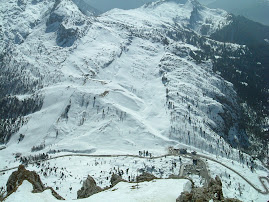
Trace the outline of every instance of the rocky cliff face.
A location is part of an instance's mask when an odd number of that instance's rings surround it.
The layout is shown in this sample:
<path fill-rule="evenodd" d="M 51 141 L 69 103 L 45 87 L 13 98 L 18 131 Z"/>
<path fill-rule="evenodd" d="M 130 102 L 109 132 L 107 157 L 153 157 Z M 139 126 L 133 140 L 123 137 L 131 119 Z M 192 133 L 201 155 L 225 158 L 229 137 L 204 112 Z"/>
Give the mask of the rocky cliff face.
<path fill-rule="evenodd" d="M 88 176 L 86 180 L 83 183 L 82 189 L 78 190 L 77 195 L 77 199 L 87 198 L 94 194 L 95 194 L 102 191 L 103 189 L 96 185 L 96 183 L 94 179 L 90 176 Z"/>
<path fill-rule="evenodd" d="M 51 187 L 45 187 L 45 186 L 42 182 L 38 174 L 34 171 L 32 171 L 26 170 L 24 166 L 22 165 L 20 165 L 17 171 L 14 171 L 9 178 L 7 182 L 6 187 L 7 192 L 6 197 L 7 197 L 18 189 L 18 188 L 23 182 L 25 180 L 29 181 L 33 186 L 33 193 L 39 193 L 49 189 L 51 190 L 54 197 L 60 200 L 64 200 L 61 196 L 54 191 Z"/>
<path fill-rule="evenodd" d="M 156 179 L 157 179 L 157 177 L 149 173 L 145 172 L 140 175 L 136 177 L 136 182 L 141 182 L 150 181 Z"/>
<path fill-rule="evenodd" d="M 116 174 L 113 174 L 110 181 L 111 183 L 111 187 L 113 187 L 114 186 L 120 182 L 126 182 L 126 180 L 123 180 L 122 177 Z"/>
<path fill-rule="evenodd" d="M 218 176 L 214 179 L 211 179 L 207 187 L 195 188 L 192 189 L 190 193 L 188 192 L 184 192 L 180 195 L 176 201 L 177 202 L 207 202 L 211 200 L 212 200 L 215 202 L 240 202 L 239 200 L 235 199 L 230 199 L 224 198 L 222 190 L 222 183 L 219 177 Z"/>
<path fill-rule="evenodd" d="M 17 171 L 13 172 L 11 176 L 10 176 L 6 185 L 7 187 L 7 194 L 11 194 L 24 180 L 26 180 L 33 184 L 33 192 L 41 192 L 45 190 L 45 187 L 41 180 L 39 176 L 36 172 L 26 170 L 24 166 L 22 165 L 20 165 Z"/>

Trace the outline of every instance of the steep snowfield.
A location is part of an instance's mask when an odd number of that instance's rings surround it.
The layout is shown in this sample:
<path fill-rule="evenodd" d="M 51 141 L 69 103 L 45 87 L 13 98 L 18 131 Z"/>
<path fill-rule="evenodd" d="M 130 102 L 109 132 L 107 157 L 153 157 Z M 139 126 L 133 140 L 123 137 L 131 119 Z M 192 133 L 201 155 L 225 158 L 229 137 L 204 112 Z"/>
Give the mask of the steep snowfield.
<path fill-rule="evenodd" d="M 209 35 L 224 26 L 230 23 L 228 19 L 229 15 L 228 13 L 222 10 L 216 9 L 209 9 L 203 6 L 196 1 L 182 0 L 173 0 L 169 1 L 165 0 L 149 3 L 145 5 L 140 8 L 132 10 L 124 10 L 114 9 L 102 15 L 103 16 L 108 16 L 110 20 L 111 18 L 118 22 L 119 21 L 124 24 L 133 25 L 139 28 L 152 28 L 152 31 L 157 28 L 164 26 L 172 27 L 177 26 L 186 28 L 190 28 L 198 33 L 205 35 Z"/>
<path fill-rule="evenodd" d="M 182 142 L 181 135 L 185 136 L 192 130 L 186 121 L 192 113 L 187 107 L 189 102 L 201 102 L 197 94 L 198 86 L 204 85 L 200 93 L 208 94 L 204 99 L 205 105 L 193 112 L 197 114 L 203 114 L 203 108 L 207 108 L 211 105 L 216 107 L 216 116 L 223 110 L 220 103 L 212 104 L 215 102 L 209 94 L 220 81 L 217 75 L 210 73 L 211 79 L 208 84 L 204 82 L 210 76 L 203 71 L 210 71 L 210 64 L 201 67 L 194 64 L 188 53 L 195 48 L 184 43 L 176 45 L 176 41 L 171 41 L 169 46 L 164 44 L 166 27 L 171 27 L 173 31 L 177 26 L 188 27 L 193 9 L 197 7 L 203 11 L 198 13 L 203 17 L 195 22 L 201 23 L 205 18 L 215 16 L 214 22 L 221 18 L 226 19 L 221 15 L 215 15 L 215 10 L 211 11 L 211 15 L 206 14 L 209 10 L 194 2 L 188 1 L 168 1 L 153 3 L 135 10 L 126 11 L 117 9 L 104 14 L 98 18 L 89 18 L 80 13 L 73 3 L 66 0 L 55 3 L 46 18 L 32 30 L 21 46 L 17 45 L 12 53 L 17 55 L 10 59 L 9 65 L 25 73 L 28 77 L 38 79 L 44 87 L 35 92 L 44 96 L 44 103 L 42 109 L 34 114 L 29 115 L 28 122 L 11 140 L 8 144 L 11 151 L 29 151 L 30 147 L 45 144 L 51 149 L 64 149 L 85 150 L 94 149 L 101 152 L 105 150 L 117 152 L 123 151 L 128 152 L 149 148 L 162 151 L 169 146 Z M 172 110 L 167 95 L 168 89 L 174 94 L 179 93 Z M 18 134 L 26 134 L 25 140 L 17 146 Z M 170 81 L 168 85 L 163 83 L 164 74 Z M 162 66 L 169 66 L 169 70 L 163 73 Z M 174 132 L 174 124 L 181 125 L 176 129 L 182 132 Z M 216 29 L 213 23 L 209 29 L 209 33 Z M 187 84 L 189 89 L 180 88 Z M 29 10 L 27 3 L 25 12 Z M 215 92 L 221 96 L 223 92 Z M 187 139 L 184 143 L 191 144 Z M 182 121 L 174 123 L 176 119 Z M 211 118 L 212 124 L 216 124 Z M 175 136 L 171 141 L 171 136 Z"/>
<path fill-rule="evenodd" d="M 212 71 L 212 62 L 208 60 L 199 64 L 190 56 L 203 49 L 189 44 L 188 40 L 205 40 L 206 45 L 217 50 L 220 44 L 205 37 L 229 23 L 228 14 L 224 11 L 205 8 L 195 1 L 189 0 L 155 2 L 133 10 L 123 10 L 115 9 L 97 17 L 83 15 L 71 0 L 54 1 L 7 1 L 1 8 L 2 27 L 4 39 L 2 42 L 5 55 L 3 71 L 13 73 L 29 90 L 26 96 L 24 91 L 15 95 L 22 100 L 33 94 L 39 94 L 43 99 L 43 106 L 40 110 L 25 117 L 27 121 L 6 145 L 6 149 L 0 151 L 0 169 L 19 165 L 19 161 L 14 161 L 14 154 L 19 152 L 23 156 L 36 155 L 30 149 L 35 146 L 46 145 L 39 153 L 57 152 L 51 156 L 74 153 L 101 154 L 136 154 L 142 150 L 148 150 L 154 155 L 166 154 L 168 146 L 184 147 L 208 155 L 212 154 L 237 161 L 240 155 L 236 149 L 232 149 L 229 143 L 239 144 L 245 137 L 237 123 L 238 118 L 236 96 L 233 85 Z M 226 43 L 226 50 L 244 52 L 244 46 Z M 22 141 L 18 141 L 20 134 L 26 135 Z M 60 187 L 67 193 L 69 187 Z M 68 193 L 68 199 L 76 197 Z M 244 154 L 244 159 L 249 160 L 249 156 Z M 67 167 L 69 163 L 59 161 Z M 6 179 L 6 174 L 0 177 Z M 187 34 L 193 36 L 188 39 Z M 84 174 L 92 174 L 90 171 Z"/>

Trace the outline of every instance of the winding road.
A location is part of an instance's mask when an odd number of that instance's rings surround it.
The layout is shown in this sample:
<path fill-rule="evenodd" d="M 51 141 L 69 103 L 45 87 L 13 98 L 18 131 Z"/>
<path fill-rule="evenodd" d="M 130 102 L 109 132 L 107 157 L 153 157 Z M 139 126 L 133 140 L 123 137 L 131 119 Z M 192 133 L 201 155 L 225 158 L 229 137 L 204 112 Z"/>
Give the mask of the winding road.
<path fill-rule="evenodd" d="M 30 164 L 34 164 L 40 162 L 49 161 L 55 159 L 69 157 L 84 157 L 99 158 L 128 157 L 133 158 L 150 159 L 154 159 L 163 158 L 169 156 L 181 156 L 185 158 L 192 159 L 194 158 L 194 155 L 188 153 L 183 155 L 179 154 L 170 154 L 158 156 L 151 157 L 147 157 L 136 155 L 100 155 L 80 154 L 71 154 L 61 155 L 54 157 L 49 158 L 44 160 L 40 160 L 29 163 Z M 265 195 L 269 194 L 269 189 L 266 185 L 264 181 L 267 181 L 268 185 L 269 183 L 269 178 L 265 177 L 259 176 L 259 179 L 265 191 L 262 191 L 262 190 L 258 188 L 245 177 L 242 175 L 237 171 L 221 162 L 217 160 L 204 155 L 198 154 L 196 154 L 195 157 L 196 158 L 198 157 L 202 159 L 206 159 L 214 162 L 217 163 L 230 170 L 239 176 L 248 184 L 258 192 L 261 194 Z M 5 171 L 13 170 L 18 168 L 18 166 L 9 168 L 1 170 L 0 169 L 0 173 L 7 172 Z M 185 169 L 183 165 L 180 170 L 181 175 L 183 173 L 182 169 Z"/>
<path fill-rule="evenodd" d="M 232 171 L 239 176 L 244 180 L 253 188 L 260 193 L 265 195 L 268 194 L 269 194 L 269 189 L 265 184 L 262 179 L 266 180 L 268 183 L 269 185 L 269 179 L 267 177 L 263 177 L 259 176 L 259 179 L 261 183 L 265 190 L 266 191 L 262 191 L 262 190 L 258 188 L 250 182 L 247 178 L 242 175 L 237 171 L 221 162 L 207 156 L 202 155 L 198 154 L 197 155 L 198 157 L 206 159 L 214 162 L 219 164 L 228 169 Z"/>

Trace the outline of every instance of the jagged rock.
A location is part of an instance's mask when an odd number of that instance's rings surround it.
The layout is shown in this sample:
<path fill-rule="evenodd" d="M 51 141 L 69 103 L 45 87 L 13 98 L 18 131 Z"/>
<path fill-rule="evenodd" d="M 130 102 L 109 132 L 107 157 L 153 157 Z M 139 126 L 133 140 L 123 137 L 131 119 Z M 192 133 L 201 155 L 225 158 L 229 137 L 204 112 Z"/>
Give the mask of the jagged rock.
<path fill-rule="evenodd" d="M 138 182 L 151 181 L 154 179 L 156 179 L 158 178 L 153 175 L 149 173 L 143 172 L 145 173 L 143 173 L 140 175 L 136 177 L 136 181 Z"/>
<path fill-rule="evenodd" d="M 231 198 L 226 198 L 228 199 L 224 199 L 224 202 L 242 202 L 240 200 Z"/>
<path fill-rule="evenodd" d="M 43 192 L 45 189 L 45 187 L 40 178 L 38 174 L 34 171 L 27 171 L 23 165 L 20 165 L 17 171 L 14 171 L 9 178 L 6 185 L 7 189 L 7 193 L 8 195 L 11 193 L 25 180 L 29 181 L 33 186 L 33 192 Z"/>
<path fill-rule="evenodd" d="M 192 201 L 193 195 L 190 193 L 186 192 L 182 192 L 180 196 L 176 199 L 176 202 L 188 202 Z"/>
<path fill-rule="evenodd" d="M 168 178 L 171 179 L 178 179 L 182 178 L 178 175 L 171 174 L 171 176 L 170 174 Z"/>
<path fill-rule="evenodd" d="M 50 14 L 48 20 L 47 18 L 46 25 L 47 27 L 46 32 L 53 32 L 57 30 L 59 26 L 62 22 L 64 18 L 64 15 L 56 11 L 58 6 L 60 3 L 60 1 L 58 0 L 57 1 L 56 0 L 53 8 Z"/>
<path fill-rule="evenodd" d="M 88 21 L 89 24 L 88 18 L 87 18 L 80 12 L 78 7 L 71 1 L 65 0 L 56 0 L 53 8 L 50 13 L 49 17 L 46 22 L 46 32 L 56 32 L 57 35 L 56 40 L 57 45 L 61 47 L 68 47 L 72 46 L 81 33 L 85 28 Z"/>
<path fill-rule="evenodd" d="M 209 181 L 208 190 L 209 194 L 210 192 L 210 197 L 211 197 L 218 200 L 222 200 L 224 199 L 222 189 L 222 183 L 220 178 L 218 177 L 220 176 L 216 176 L 215 180 L 211 178 L 211 180 Z"/>
<path fill-rule="evenodd" d="M 94 179 L 90 176 L 88 176 L 86 180 L 83 183 L 83 185 L 81 189 L 77 191 L 77 199 L 87 198 L 94 194 L 95 194 L 102 191 L 103 189 L 96 185 L 96 183 Z"/>
<path fill-rule="evenodd" d="M 216 202 L 240 202 L 239 200 L 235 199 L 225 199 L 223 195 L 222 188 L 222 183 L 219 177 L 217 175 L 215 179 L 211 179 L 208 185 L 208 187 L 203 187 L 193 188 L 191 192 L 191 193 L 186 192 L 182 192 L 181 195 L 177 198 L 176 202 L 206 202 L 210 201 L 212 199 Z"/>
<path fill-rule="evenodd" d="M 59 46 L 65 47 L 69 47 L 73 45 L 78 36 L 78 29 L 72 28 L 66 28 L 66 26 L 62 24 L 59 27 L 57 34 L 57 38 L 56 41 Z"/>
<path fill-rule="evenodd" d="M 21 164 L 18 168 L 18 170 L 13 172 L 9 178 L 6 185 L 7 195 L 8 196 L 17 190 L 17 189 L 23 182 L 25 180 L 29 181 L 32 184 L 33 188 L 33 193 L 39 193 L 49 189 L 52 191 L 52 195 L 59 200 L 65 200 L 61 196 L 50 187 L 45 187 L 41 180 L 39 175 L 34 171 L 32 171 L 26 170 L 24 166 L 22 165 Z"/>
<path fill-rule="evenodd" d="M 122 177 L 116 174 L 113 174 L 110 181 L 111 183 L 112 188 L 114 186 L 120 182 L 122 182 L 120 181 L 126 182 L 126 180 L 123 180 Z"/>

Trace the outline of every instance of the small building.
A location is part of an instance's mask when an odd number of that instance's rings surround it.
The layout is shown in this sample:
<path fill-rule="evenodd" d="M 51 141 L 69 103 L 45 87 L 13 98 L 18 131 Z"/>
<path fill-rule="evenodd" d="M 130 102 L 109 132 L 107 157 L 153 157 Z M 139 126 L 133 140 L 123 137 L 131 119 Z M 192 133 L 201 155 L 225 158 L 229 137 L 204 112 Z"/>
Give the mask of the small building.
<path fill-rule="evenodd" d="M 170 147 L 168 148 L 170 153 L 173 154 L 179 154 L 180 153 L 180 149 L 178 148 Z"/>
<path fill-rule="evenodd" d="M 174 153 L 179 154 L 180 150 L 178 149 L 174 149 Z"/>

